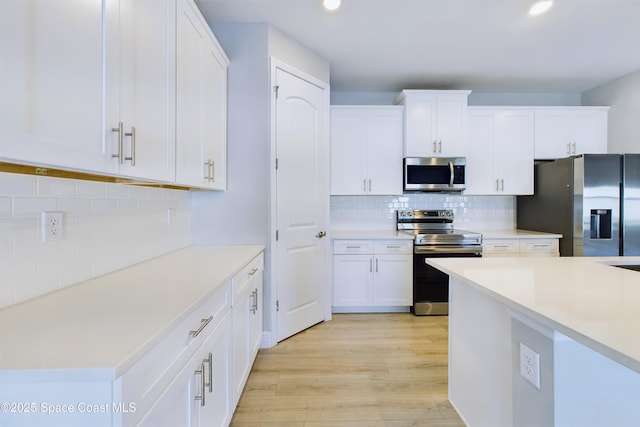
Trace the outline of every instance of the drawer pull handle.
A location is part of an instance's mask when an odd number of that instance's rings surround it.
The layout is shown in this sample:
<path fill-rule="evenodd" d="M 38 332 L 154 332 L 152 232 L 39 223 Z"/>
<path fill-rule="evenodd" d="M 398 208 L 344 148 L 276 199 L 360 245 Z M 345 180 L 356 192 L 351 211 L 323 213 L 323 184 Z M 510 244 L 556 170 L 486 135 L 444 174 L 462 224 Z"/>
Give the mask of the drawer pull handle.
<path fill-rule="evenodd" d="M 249 276 L 252 276 L 260 269 L 256 267 L 257 268 L 253 268 L 249 273 Z"/>
<path fill-rule="evenodd" d="M 387 248 L 390 249 L 399 249 L 403 246 L 397 245 L 387 245 Z"/>
<path fill-rule="evenodd" d="M 347 245 L 346 248 L 349 249 L 359 249 L 362 247 L 359 245 Z"/>
<path fill-rule="evenodd" d="M 190 335 L 194 338 L 198 336 L 206 327 L 213 319 L 213 315 L 212 315 L 205 319 L 201 319 L 202 324 L 200 326 L 197 330 L 193 331 L 189 331 Z"/>
<path fill-rule="evenodd" d="M 494 245 L 495 248 L 508 248 L 512 246 L 509 245 Z"/>
<path fill-rule="evenodd" d="M 532 246 L 539 248 L 547 248 L 551 246 L 548 244 L 535 244 Z"/>

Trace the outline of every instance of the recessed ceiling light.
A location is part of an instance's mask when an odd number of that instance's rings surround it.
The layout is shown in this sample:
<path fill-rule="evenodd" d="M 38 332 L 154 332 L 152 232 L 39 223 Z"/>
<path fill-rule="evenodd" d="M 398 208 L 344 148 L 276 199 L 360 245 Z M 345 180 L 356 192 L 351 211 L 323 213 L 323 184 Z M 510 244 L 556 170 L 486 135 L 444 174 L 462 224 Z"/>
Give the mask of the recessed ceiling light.
<path fill-rule="evenodd" d="M 341 0 L 323 0 L 323 5 L 326 9 L 331 11 L 335 10 L 339 8 L 341 4 Z"/>
<path fill-rule="evenodd" d="M 544 13 L 550 9 L 553 4 L 553 0 L 541 0 L 534 3 L 533 3 L 528 12 L 530 16 L 536 16 Z"/>

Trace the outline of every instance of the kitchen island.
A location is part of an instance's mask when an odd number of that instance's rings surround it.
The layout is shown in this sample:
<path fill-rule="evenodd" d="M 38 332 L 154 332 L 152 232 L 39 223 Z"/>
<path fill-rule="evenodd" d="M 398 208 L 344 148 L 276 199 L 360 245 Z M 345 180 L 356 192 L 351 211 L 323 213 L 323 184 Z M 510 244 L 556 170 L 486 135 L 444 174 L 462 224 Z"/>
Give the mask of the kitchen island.
<path fill-rule="evenodd" d="M 640 258 L 525 258 L 430 259 L 426 262 L 450 275 L 449 360 L 449 398 L 467 425 L 474 427 L 481 426 L 638 426 L 640 422 L 640 273 L 613 266 L 617 264 L 640 264 Z"/>

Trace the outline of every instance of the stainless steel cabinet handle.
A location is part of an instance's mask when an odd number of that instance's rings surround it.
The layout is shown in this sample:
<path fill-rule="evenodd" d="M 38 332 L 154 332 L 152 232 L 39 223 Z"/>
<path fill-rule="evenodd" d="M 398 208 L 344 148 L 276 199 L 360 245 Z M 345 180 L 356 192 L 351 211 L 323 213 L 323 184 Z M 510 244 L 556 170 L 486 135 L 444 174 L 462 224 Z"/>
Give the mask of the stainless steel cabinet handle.
<path fill-rule="evenodd" d="M 576 144 L 575 141 L 572 145 L 572 154 L 574 154 L 575 156 L 576 152 Z"/>
<path fill-rule="evenodd" d="M 372 180 L 370 178 L 368 181 L 368 191 L 371 192 L 372 184 L 371 185 Z"/>
<path fill-rule="evenodd" d="M 376 270 L 375 268 L 376 274 L 379 270 L 379 261 L 377 257 L 376 260 Z"/>
<path fill-rule="evenodd" d="M 257 287 L 251 294 L 253 300 L 250 310 L 253 313 L 251 314 L 256 314 L 258 309 L 258 292 Z"/>
<path fill-rule="evenodd" d="M 252 276 L 260 269 L 256 267 L 257 268 L 253 268 L 249 273 L 249 276 Z"/>
<path fill-rule="evenodd" d="M 326 236 L 326 232 L 325 231 L 321 231 L 316 234 L 317 239 L 318 238 L 322 238 Z"/>
<path fill-rule="evenodd" d="M 346 248 L 349 249 L 359 249 L 362 247 L 359 245 L 347 245 Z"/>
<path fill-rule="evenodd" d="M 494 180 L 496 181 L 496 191 L 499 191 L 499 179 Z"/>
<path fill-rule="evenodd" d="M 190 335 L 195 338 L 196 337 L 200 334 L 213 319 L 213 315 L 212 315 L 205 319 L 201 319 L 202 324 L 201 325 L 197 330 L 193 331 L 189 331 Z"/>
<path fill-rule="evenodd" d="M 370 258 L 370 272 L 373 272 L 373 260 L 374 259 Z"/>
<path fill-rule="evenodd" d="M 214 392 L 213 391 L 213 367 L 212 354 L 210 351 L 208 354 L 208 358 L 203 360 L 203 363 L 207 363 L 209 368 L 208 373 L 208 383 L 206 383 L 206 387 L 207 385 L 210 393 Z M 203 394 L 204 396 L 204 391 Z"/>
<path fill-rule="evenodd" d="M 210 160 L 210 178 L 209 178 L 211 182 L 215 182 L 215 162 L 214 160 Z"/>
<path fill-rule="evenodd" d="M 129 157 L 125 157 L 124 160 L 128 160 L 131 161 L 131 166 L 135 166 L 136 160 L 136 128 L 132 126 L 130 132 L 127 132 L 123 135 L 131 137 L 131 156 Z"/>
<path fill-rule="evenodd" d="M 402 247 L 403 246 L 397 245 L 387 245 L 386 247 L 389 249 L 398 249 Z"/>
<path fill-rule="evenodd" d="M 204 362 L 200 364 L 200 369 L 195 371 L 195 374 L 199 374 L 201 377 L 201 390 L 199 395 L 194 396 L 194 400 L 200 400 L 200 403 L 201 407 L 204 407 L 206 403 L 205 402 L 205 390 L 206 386 L 205 375 L 205 364 Z"/>
<path fill-rule="evenodd" d="M 442 142 L 440 139 L 439 144 L 439 148 L 438 152 L 441 153 L 442 153 Z"/>
<path fill-rule="evenodd" d="M 437 142 L 435 139 L 433 142 L 433 152 L 436 153 L 437 153 Z"/>
<path fill-rule="evenodd" d="M 363 179 L 363 192 L 366 192 L 366 179 L 367 178 Z"/>
<path fill-rule="evenodd" d="M 504 179 L 500 179 L 501 185 L 501 191 L 504 191 Z"/>
<path fill-rule="evenodd" d="M 118 158 L 119 164 L 123 164 L 124 161 L 123 144 L 124 137 L 123 122 L 119 122 L 118 127 L 114 128 L 112 128 L 112 132 L 117 132 L 118 134 L 118 149 L 117 153 L 113 154 L 112 153 L 112 158 Z"/>

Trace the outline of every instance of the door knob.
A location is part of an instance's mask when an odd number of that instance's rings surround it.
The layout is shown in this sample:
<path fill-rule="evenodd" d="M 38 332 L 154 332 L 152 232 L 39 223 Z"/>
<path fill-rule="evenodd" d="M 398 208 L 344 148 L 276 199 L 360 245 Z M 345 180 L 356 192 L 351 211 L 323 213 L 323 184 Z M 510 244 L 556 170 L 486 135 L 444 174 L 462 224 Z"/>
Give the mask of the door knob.
<path fill-rule="evenodd" d="M 322 238 L 326 236 L 326 232 L 324 231 L 320 231 L 320 232 L 316 234 L 317 239 L 318 238 Z"/>

